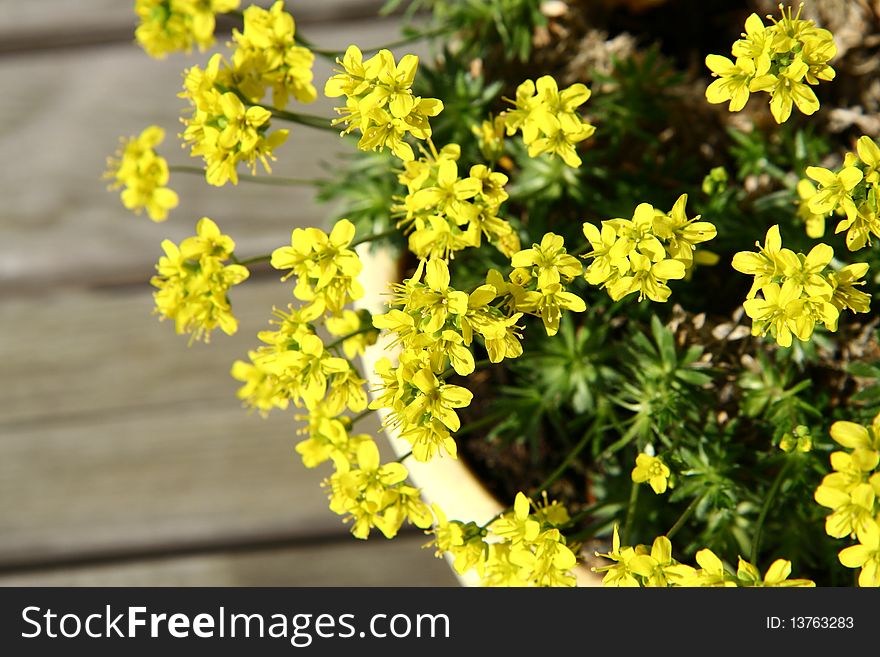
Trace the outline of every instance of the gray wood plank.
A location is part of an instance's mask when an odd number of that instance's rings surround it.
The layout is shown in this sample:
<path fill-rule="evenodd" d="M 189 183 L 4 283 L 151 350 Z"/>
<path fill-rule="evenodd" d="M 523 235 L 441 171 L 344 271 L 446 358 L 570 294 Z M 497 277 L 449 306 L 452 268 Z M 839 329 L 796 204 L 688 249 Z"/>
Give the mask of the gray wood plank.
<path fill-rule="evenodd" d="M 377 538 L 363 542 L 352 538 L 331 543 L 235 553 L 224 553 L 139 561 L 134 563 L 101 565 L 79 568 L 33 572 L 0 576 L 0 586 L 333 586 L 457 586 L 456 581 L 445 561 L 434 558 L 432 549 L 423 549 L 425 537 L 409 535 L 389 540 Z"/>
<path fill-rule="evenodd" d="M 277 415 L 266 420 L 244 413 L 235 402 L 192 402 L 106 417 L 4 430 L 0 440 L 0 563 L 5 565 L 39 563 L 86 557 L 92 554 L 136 552 L 276 536 L 313 536 L 346 531 L 337 517 L 328 510 L 320 483 L 327 474 L 327 469 L 305 470 L 294 451 L 294 424 L 289 416 Z"/>
<path fill-rule="evenodd" d="M 282 304 L 292 299 L 289 285 L 272 280 L 252 281 L 233 291 L 233 306 L 242 323 L 235 338 L 217 335 L 210 345 L 196 344 L 188 349 L 186 337 L 174 334 L 173 326 L 150 315 L 151 297 L 147 287 L 126 293 L 67 291 L 31 298 L 8 299 L 0 303 L 0 383 L 4 390 L 0 412 L 0 564 L 48 561 L 101 552 L 136 551 L 275 535 L 308 536 L 347 532 L 338 518 L 328 510 L 320 483 L 329 470 L 305 470 L 292 447 L 298 439 L 292 412 L 275 411 L 267 420 L 242 408 L 234 393 L 239 384 L 228 375 L 231 363 L 257 344 L 256 331 L 266 327 L 273 303 Z M 376 429 L 367 419 L 362 430 Z"/>
<path fill-rule="evenodd" d="M 259 344 L 256 333 L 267 328 L 273 305 L 284 307 L 294 301 L 291 285 L 270 274 L 267 278 L 255 277 L 229 291 L 234 311 L 241 324 L 233 337 L 216 331 L 210 344 L 198 343 L 188 346 L 188 337 L 175 334 L 173 322 L 159 320 L 153 313 L 152 288 L 145 279 L 138 285 L 117 291 L 61 288 L 36 296 L 16 296 L 0 301 L 0 378 L 6 391 L 0 398 L 0 434 L 19 426 L 56 424 L 133 411 L 156 409 L 168 404 L 225 403 L 237 408 L 235 392 L 239 384 L 228 375 L 232 362 Z"/>
<path fill-rule="evenodd" d="M 26 3 L 19 0 L 0 0 L 0 44 L 12 40 L 25 45 L 29 42 L 45 42 L 54 36 L 59 38 L 80 35 L 116 33 L 123 39 L 130 39 L 136 22 L 133 0 L 30 0 Z M 288 0 L 285 5 L 298 22 L 303 24 L 347 18 L 375 16 L 382 4 L 382 0 Z M 242 8 L 252 4 L 270 7 L 274 0 L 259 0 L 255 2 L 243 0 Z"/>
<path fill-rule="evenodd" d="M 324 223 L 332 209 L 316 205 L 312 188 L 282 188 L 251 184 L 213 188 L 196 176 L 175 174 L 170 185 L 180 193 L 181 204 L 166 223 L 157 225 L 144 216 L 135 217 L 123 208 L 116 193 L 108 193 L 102 177 L 106 157 L 117 148 L 119 137 L 138 133 L 145 126 L 154 123 L 166 128 L 167 138 L 159 150 L 174 164 L 198 164 L 175 142 L 184 101 L 175 96 L 181 88 L 182 60 L 152 61 L 132 45 L 75 51 L 62 58 L 55 53 L 0 59 L 0 87 L 11 92 L 0 96 L 0 151 L 8 163 L 0 182 L 0 292 L 19 286 L 24 279 L 36 285 L 62 281 L 83 283 L 114 280 L 123 275 L 138 281 L 149 275 L 163 237 L 178 240 L 190 234 L 200 216 L 209 216 L 236 239 L 241 254 L 263 253 L 288 241 L 292 227 Z M 328 165 L 338 156 L 351 157 L 351 144 L 341 142 L 336 133 L 292 125 L 290 141 L 278 150 L 277 175 L 300 177 L 328 176 Z M 322 25 L 311 32 L 313 40 L 330 48 L 343 48 L 352 41 L 374 46 L 397 38 L 396 19 Z M 330 117 L 335 100 L 323 99 L 299 110 Z M 330 63 L 320 59 L 314 67 L 319 88 L 330 74 Z M 207 61 L 206 55 L 192 61 Z"/>

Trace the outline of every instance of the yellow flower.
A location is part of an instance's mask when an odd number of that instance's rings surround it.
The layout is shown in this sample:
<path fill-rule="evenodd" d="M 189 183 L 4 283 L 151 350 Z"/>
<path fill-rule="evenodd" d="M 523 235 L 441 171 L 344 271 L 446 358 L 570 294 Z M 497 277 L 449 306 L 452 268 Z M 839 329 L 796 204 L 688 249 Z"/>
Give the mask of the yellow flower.
<path fill-rule="evenodd" d="M 355 226 L 346 219 L 341 219 L 334 226 L 329 236 L 318 228 L 294 229 L 291 234 L 291 245 L 275 249 L 271 256 L 271 264 L 274 268 L 291 270 L 284 278 L 294 275 L 298 278 L 293 293 L 300 300 L 310 302 L 316 316 L 326 311 L 334 315 L 341 315 L 346 304 L 363 296 L 363 288 L 357 280 L 363 265 L 354 250 L 348 248 L 355 236 Z"/>
<path fill-rule="evenodd" d="M 633 562 L 637 555 L 633 547 L 621 547 L 617 524 L 613 529 L 612 548 L 611 552 L 605 554 L 596 552 L 596 556 L 605 558 L 613 561 L 614 565 L 591 568 L 594 572 L 605 573 L 602 582 L 602 586 L 621 587 L 639 587 L 639 581 L 636 577 L 636 573 L 633 569 L 633 565 L 639 567 L 639 561 Z"/>
<path fill-rule="evenodd" d="M 584 121 L 576 109 L 590 98 L 591 92 L 584 84 L 576 83 L 561 91 L 553 77 L 545 74 L 535 82 L 527 80 L 518 86 L 515 101 L 510 101 L 516 108 L 502 113 L 508 136 L 521 130 L 524 142 L 529 148 L 529 156 L 534 157 L 543 153 L 558 155 L 568 165 L 576 168 L 582 164 L 576 152 L 576 144 L 590 137 L 595 131 L 595 127 Z"/>
<path fill-rule="evenodd" d="M 757 77 L 750 84 L 750 91 L 768 91 L 771 95 L 770 110 L 777 123 L 784 123 L 791 115 L 793 104 L 805 115 L 811 115 L 819 109 L 819 102 L 811 88 L 803 80 L 810 67 L 797 56 L 788 66 L 780 69 L 777 75 L 768 74 Z"/>
<path fill-rule="evenodd" d="M 582 230 L 593 248 L 585 257 L 594 259 L 584 274 L 587 282 L 601 286 L 607 290 L 612 299 L 617 300 L 638 291 L 640 302 L 646 297 L 654 301 L 665 302 L 672 292 L 667 281 L 685 278 L 689 269 L 693 267 L 696 245 L 713 238 L 717 231 L 711 222 L 697 221 L 700 217 L 688 218 L 685 209 L 687 195 L 681 195 L 669 212 L 665 213 L 646 203 L 637 205 L 631 220 L 620 218 L 603 221 L 601 231 L 591 224 L 585 223 Z"/>
<path fill-rule="evenodd" d="M 358 129 L 363 134 L 357 146 L 362 150 L 379 150 L 387 147 L 398 157 L 406 162 L 415 159 L 412 147 L 403 140 L 407 134 L 423 141 L 431 136 L 429 118 L 437 115 L 443 110 L 443 104 L 439 99 L 415 97 L 411 89 L 417 70 L 418 58 L 414 55 L 405 55 L 398 64 L 390 51 L 384 49 L 365 62 L 359 49 L 352 44 L 347 50 L 342 60 L 336 61 L 343 68 L 327 81 L 323 92 L 329 97 L 346 96 L 346 106 L 335 108 L 340 118 L 333 120 L 332 125 L 345 124 L 343 134 Z"/>
<path fill-rule="evenodd" d="M 345 308 L 341 315 L 327 317 L 325 323 L 328 332 L 336 337 L 352 336 L 343 340 L 342 345 L 344 353 L 349 360 L 363 354 L 366 348 L 376 343 L 379 331 L 369 331 L 351 335 L 362 330 L 365 326 L 364 322 L 370 322 L 369 313 L 363 310 L 356 312 Z"/>
<path fill-rule="evenodd" d="M 699 221 L 700 215 L 688 219 L 686 212 L 687 194 L 681 194 L 668 214 L 654 212 L 653 223 L 653 230 L 657 237 L 665 242 L 665 247 L 669 257 L 683 262 L 688 268 L 692 265 L 697 245 L 715 238 L 717 234 L 717 229 L 713 224 L 707 221 Z"/>
<path fill-rule="evenodd" d="M 834 511 L 827 517 L 825 528 L 828 535 L 837 538 L 841 538 L 862 531 L 873 522 L 873 513 L 876 494 L 872 486 L 868 483 L 863 483 L 855 486 L 849 493 L 823 484 L 819 486 L 815 492 L 814 497 L 817 503 Z"/>
<path fill-rule="evenodd" d="M 444 552 L 450 553 L 453 559 L 453 568 L 457 573 L 462 574 L 476 567 L 484 561 L 487 555 L 488 547 L 483 540 L 484 532 L 472 522 L 466 524 L 459 521 L 449 521 L 439 506 L 432 504 L 432 508 L 436 519 L 435 524 L 431 532 L 435 537 L 431 544 L 437 547 L 436 556 L 441 557 Z"/>
<path fill-rule="evenodd" d="M 533 273 L 537 278 L 537 283 L 539 290 L 561 282 L 566 284 L 582 273 L 582 267 L 579 261 L 573 256 L 567 254 L 562 237 L 550 232 L 544 235 L 540 244 L 533 244 L 532 248 L 519 251 L 511 259 L 511 265 L 516 268 L 531 268 Z"/>
<path fill-rule="evenodd" d="M 530 542 L 535 540 L 540 532 L 541 526 L 538 521 L 530 517 L 530 501 L 522 492 L 518 492 L 515 498 L 513 513 L 504 513 L 488 527 L 495 534 L 513 543 L 524 541 Z"/>
<path fill-rule="evenodd" d="M 191 146 L 191 156 L 204 158 L 206 168 L 206 180 L 210 185 L 221 186 L 230 181 L 234 184 L 238 183 L 237 165 L 244 162 L 253 174 L 258 160 L 268 172 L 272 172 L 268 161 L 274 159 L 273 150 L 287 140 L 288 130 L 277 130 L 269 134 L 271 112 L 257 105 L 246 106 L 234 92 L 221 93 L 215 86 L 221 82 L 229 85 L 231 72 L 226 68 L 221 69 L 223 59 L 219 53 L 210 58 L 207 68 L 193 67 L 187 71 L 183 91 L 180 96 L 187 99 L 191 106 L 191 116 L 181 119 L 186 126 L 182 139 Z"/>
<path fill-rule="evenodd" d="M 413 375 L 411 383 L 419 391 L 414 398 L 406 407 L 404 413 L 407 420 L 411 425 L 416 425 L 436 419 L 453 432 L 460 428 L 460 420 L 453 409 L 465 407 L 469 405 L 473 397 L 471 392 L 462 387 L 443 383 L 427 368 L 423 368 Z"/>
<path fill-rule="evenodd" d="M 718 55 L 708 54 L 705 59 L 706 65 L 718 79 L 712 82 L 706 90 L 706 98 L 710 103 L 717 104 L 729 101 L 729 111 L 733 112 L 740 111 L 748 101 L 750 89 L 750 84 L 756 74 L 755 62 L 747 57 L 737 57 L 735 63 L 725 57 Z"/>
<path fill-rule="evenodd" d="M 553 336 L 558 332 L 563 310 L 569 310 L 573 312 L 582 312 L 586 311 L 586 305 L 582 298 L 572 293 L 563 290 L 562 285 L 557 283 L 548 285 L 540 290 L 526 292 L 522 300 L 517 302 L 516 307 L 518 311 L 536 315 L 541 318 L 548 336 Z"/>
<path fill-rule="evenodd" d="M 848 218 L 853 218 L 857 211 L 852 195 L 852 191 L 863 178 L 863 172 L 855 166 L 846 166 L 837 174 L 820 167 L 810 166 L 805 170 L 808 176 L 819 183 L 819 188 L 816 194 L 809 199 L 808 204 L 810 211 L 817 214 L 828 214 L 839 207 L 843 209 Z"/>
<path fill-rule="evenodd" d="M 636 466 L 631 473 L 632 481 L 638 483 L 645 483 L 647 481 L 656 494 L 661 494 L 667 491 L 668 479 L 670 475 L 670 470 L 659 457 L 655 457 L 641 452 L 637 457 L 636 462 Z"/>
<path fill-rule="evenodd" d="M 845 548 L 839 554 L 839 560 L 846 568 L 861 568 L 858 581 L 860 587 L 880 587 L 880 522 L 875 520 L 864 525 L 858 532 L 859 544 Z"/>
<path fill-rule="evenodd" d="M 153 125 L 143 130 L 139 136 L 121 140 L 122 145 L 116 154 L 116 158 L 107 158 L 108 169 L 104 177 L 112 180 L 111 189 L 124 188 L 120 195 L 124 206 L 138 214 L 145 209 L 151 220 L 158 223 L 167 219 L 169 210 L 177 207 L 179 200 L 177 193 L 167 187 L 169 172 L 166 160 L 157 154 L 154 148 L 164 140 L 164 132 L 160 127 Z"/>
<path fill-rule="evenodd" d="M 209 342 L 211 330 L 218 327 L 230 336 L 237 331 L 237 321 L 232 313 L 227 294 L 229 288 L 244 281 L 249 275 L 248 269 L 240 265 L 223 265 L 235 246 L 230 237 L 221 234 L 216 224 L 208 218 L 202 218 L 197 225 L 197 235 L 183 241 L 179 247 L 169 240 L 164 240 L 161 245 L 165 253 L 156 266 L 158 274 L 151 279 L 151 284 L 158 289 L 154 294 L 155 306 L 154 312 L 161 315 L 161 319 L 173 319 L 177 334 L 191 333 L 191 341 L 202 339 Z M 222 245 L 218 250 L 215 245 Z"/>
<path fill-rule="evenodd" d="M 833 80 L 835 72 L 827 63 L 837 54 L 833 38 L 827 30 L 819 29 L 810 21 L 800 20 L 800 9 L 797 16 L 792 17 L 790 8 L 787 14 L 783 10 L 781 19 L 767 27 L 756 13 L 751 14 L 745 22 L 746 32 L 733 45 L 731 51 L 736 60 L 735 64 L 725 57 L 714 55 L 706 56 L 706 64 L 718 79 L 711 83 L 706 91 L 707 100 L 712 103 L 730 102 L 729 111 L 739 111 L 744 107 L 751 92 L 766 91 L 771 95 L 770 110 L 778 124 L 789 119 L 793 105 L 808 116 L 818 110 L 819 103 L 810 85 L 817 85 L 822 80 Z"/>
<path fill-rule="evenodd" d="M 863 465 L 861 469 L 868 471 L 875 469 L 880 458 L 880 414 L 874 420 L 870 428 L 849 421 L 837 421 L 831 426 L 830 435 L 837 443 L 853 451 L 853 457 Z"/>
<path fill-rule="evenodd" d="M 769 332 L 781 346 L 791 347 L 793 335 L 803 341 L 808 340 L 814 330 L 814 322 L 811 317 L 804 298 L 800 296 L 801 291 L 793 281 L 787 281 L 781 286 L 775 283 L 771 283 L 761 288 L 762 298 L 747 299 L 743 304 L 746 314 L 753 319 L 752 335 L 765 335 Z"/>
<path fill-rule="evenodd" d="M 740 558 L 737 573 L 737 577 L 743 586 L 756 587 L 815 587 L 815 583 L 806 579 L 787 579 L 791 573 L 792 563 L 784 559 L 777 559 L 770 566 L 762 578 L 758 569 L 752 564 Z"/>
<path fill-rule="evenodd" d="M 399 499 L 393 489 L 407 478 L 408 472 L 402 464 L 395 462 L 381 464 L 377 446 L 372 440 L 363 442 L 357 447 L 356 459 L 352 462 L 342 458 L 335 458 L 336 471 L 331 477 L 328 483 L 330 490 L 330 509 L 335 513 L 346 516 L 346 521 L 353 521 L 351 532 L 357 538 L 366 539 L 372 527 L 376 527 L 388 538 L 392 538 L 397 532 L 403 519 L 396 504 Z"/>
<path fill-rule="evenodd" d="M 191 52 L 194 45 L 202 52 L 214 43 L 215 14 L 231 12 L 239 7 L 241 0 L 135 0 L 135 11 L 140 22 L 135 30 L 135 37 L 138 42 L 150 56 L 162 59 L 169 53 L 177 51 Z"/>
<path fill-rule="evenodd" d="M 256 102 L 263 98 L 268 87 L 273 91 L 273 106 L 284 109 L 291 95 L 299 102 L 310 103 L 316 99 L 317 93 L 312 83 L 314 56 L 308 49 L 295 44 L 295 22 L 292 16 L 284 10 L 284 2 L 278 1 L 268 10 L 252 4 L 243 13 L 243 30 L 233 29 L 233 41 L 236 46 L 232 59 L 237 86 L 248 98 Z"/>
<path fill-rule="evenodd" d="M 774 225 L 767 230 L 763 248 L 758 242 L 759 253 L 742 251 L 734 255 L 732 262 L 733 268 L 742 273 L 755 276 L 753 284 L 748 294 L 747 299 L 753 298 L 759 289 L 781 277 L 785 267 L 785 263 L 780 254 L 782 248 L 782 244 L 778 225 Z"/>

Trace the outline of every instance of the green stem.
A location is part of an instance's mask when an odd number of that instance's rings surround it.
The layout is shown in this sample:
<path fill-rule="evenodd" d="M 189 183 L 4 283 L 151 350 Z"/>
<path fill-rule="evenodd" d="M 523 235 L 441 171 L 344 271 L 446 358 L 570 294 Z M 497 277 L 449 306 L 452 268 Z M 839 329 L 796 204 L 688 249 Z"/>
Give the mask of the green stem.
<path fill-rule="evenodd" d="M 345 341 L 349 339 L 363 334 L 378 331 L 373 326 L 361 328 L 353 332 L 338 338 L 325 347 L 326 350 L 334 349 L 340 345 Z"/>
<path fill-rule="evenodd" d="M 628 501 L 625 521 L 621 540 L 623 545 L 629 545 L 630 536 L 632 525 L 634 519 L 640 485 L 640 484 L 632 481 L 630 496 Z"/>
<path fill-rule="evenodd" d="M 239 174 L 238 178 L 243 181 L 273 186 L 313 186 L 322 184 L 329 181 L 323 179 L 308 179 L 274 176 L 270 177 L 266 176 L 258 176 L 247 174 Z M 206 171 L 200 167 L 181 165 L 170 165 L 168 168 L 169 172 L 193 174 L 204 176 Z"/>
<path fill-rule="evenodd" d="M 271 254 L 256 256 L 242 260 L 237 259 L 233 253 L 232 259 L 234 263 L 240 265 L 244 266 L 264 262 L 269 262 L 271 259 Z"/>
<path fill-rule="evenodd" d="M 279 119 L 296 123 L 310 127 L 319 129 L 328 130 L 338 134 L 340 130 L 331 125 L 332 118 L 328 118 L 319 116 L 301 113 L 291 112 L 260 103 L 258 106 L 262 107 L 270 112 L 273 117 Z"/>
<path fill-rule="evenodd" d="M 592 426 L 587 430 L 581 439 L 569 453 L 560 465 L 556 469 L 538 488 L 534 494 L 536 496 L 548 489 L 567 469 L 580 452 L 585 448 L 588 443 L 594 427 Z M 511 506 L 495 515 L 491 520 L 484 524 L 480 529 L 485 529 L 493 522 L 510 509 Z"/>
<path fill-rule="evenodd" d="M 450 31 L 448 27 L 443 27 L 423 32 L 407 37 L 379 46 L 370 48 L 362 49 L 364 55 L 381 50 L 389 50 L 410 44 L 428 38 L 445 34 Z M 335 62 L 337 57 L 343 56 L 345 51 L 340 51 L 321 49 L 314 46 L 313 42 L 302 36 L 302 32 L 298 32 L 295 39 L 303 46 L 308 48 L 312 53 L 329 60 Z"/>
<path fill-rule="evenodd" d="M 703 496 L 695 497 L 669 530 L 666 534 L 666 537 L 671 540 L 672 538 L 692 515 L 703 498 Z"/>
<path fill-rule="evenodd" d="M 772 503 L 782 483 L 792 461 L 792 459 L 787 459 L 774 480 L 761 508 L 756 527 L 751 548 L 751 563 L 757 566 L 758 555 L 763 528 L 764 523 L 769 512 Z"/>
<path fill-rule="evenodd" d="M 567 455 L 560 465 L 552 472 L 538 488 L 535 494 L 536 496 L 547 490 L 563 475 L 574 460 L 583 450 L 587 445 L 592 435 L 594 426 L 592 424 L 579 441 Z"/>
<path fill-rule="evenodd" d="M 375 412 L 375 409 L 370 409 L 368 408 L 352 418 L 349 418 L 350 424 L 352 426 L 359 421 L 363 419 L 369 415 Z"/>
<path fill-rule="evenodd" d="M 351 243 L 348 248 L 353 248 L 362 244 L 394 236 L 401 233 L 398 229 L 394 228 L 382 232 L 369 234 Z"/>
<path fill-rule="evenodd" d="M 401 463 L 406 459 L 412 455 L 412 450 L 410 450 L 410 451 L 404 454 L 397 459 L 396 458 L 396 462 Z"/>
<path fill-rule="evenodd" d="M 311 127 L 321 129 L 330 130 L 337 133 L 340 131 L 331 125 L 332 119 L 319 116 L 286 111 L 263 103 L 255 103 L 248 98 L 238 89 L 234 87 L 230 87 L 220 84 L 215 84 L 216 88 L 223 93 L 234 93 L 247 107 L 260 107 L 270 112 L 273 117 Z"/>

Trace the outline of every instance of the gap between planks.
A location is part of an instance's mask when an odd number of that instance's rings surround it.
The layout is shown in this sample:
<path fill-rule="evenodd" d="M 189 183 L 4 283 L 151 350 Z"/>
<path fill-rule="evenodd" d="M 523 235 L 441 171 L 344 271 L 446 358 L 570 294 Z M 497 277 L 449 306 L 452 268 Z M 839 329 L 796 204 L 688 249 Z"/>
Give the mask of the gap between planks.
<path fill-rule="evenodd" d="M 457 582 L 445 562 L 434 557 L 433 550 L 423 548 L 427 538 L 408 531 L 389 541 L 378 536 L 363 542 L 352 538 L 304 544 L 267 546 L 258 548 L 237 550 L 222 550 L 133 561 L 60 567 L 49 570 L 0 574 L 0 586 L 229 586 L 456 586 Z"/>

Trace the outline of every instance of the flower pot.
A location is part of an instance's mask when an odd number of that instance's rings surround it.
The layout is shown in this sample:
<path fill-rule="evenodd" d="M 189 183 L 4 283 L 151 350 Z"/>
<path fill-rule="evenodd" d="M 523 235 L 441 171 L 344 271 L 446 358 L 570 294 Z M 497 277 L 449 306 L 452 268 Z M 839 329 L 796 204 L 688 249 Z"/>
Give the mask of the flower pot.
<path fill-rule="evenodd" d="M 426 503 L 437 503 L 449 518 L 465 522 L 486 523 L 508 506 L 495 498 L 461 459 L 452 459 L 449 455 L 422 462 L 407 458 L 406 465 L 414 484 L 421 489 Z M 375 314 L 387 312 L 386 302 L 390 284 L 401 280 L 400 262 L 390 249 L 377 249 L 365 244 L 356 248 L 364 266 L 360 279 L 366 293 L 356 305 Z M 383 357 L 395 358 L 396 347 L 390 347 L 388 336 L 382 335 L 376 344 L 368 348 L 362 358 L 364 375 L 372 389 L 381 381 L 374 371 L 375 363 Z M 577 579 L 578 586 L 601 586 L 601 577 L 579 563 L 573 571 Z M 393 451 L 400 457 L 412 450 L 410 443 L 396 435 L 392 429 L 385 427 L 384 432 Z M 454 573 L 463 586 L 479 586 L 481 581 L 474 570 L 462 575 Z M 379 409 L 379 419 L 384 422 L 388 409 Z"/>

